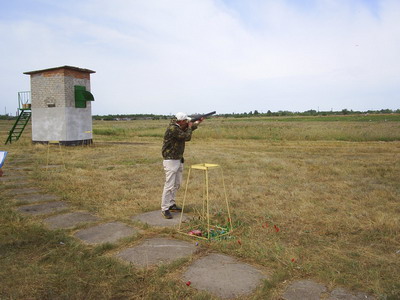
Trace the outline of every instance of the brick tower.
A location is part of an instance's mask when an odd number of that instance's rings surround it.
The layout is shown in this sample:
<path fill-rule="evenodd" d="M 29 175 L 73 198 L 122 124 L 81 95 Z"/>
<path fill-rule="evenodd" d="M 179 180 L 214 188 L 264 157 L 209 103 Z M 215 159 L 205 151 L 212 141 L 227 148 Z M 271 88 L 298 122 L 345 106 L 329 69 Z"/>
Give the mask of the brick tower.
<path fill-rule="evenodd" d="M 94 101 L 94 97 L 90 92 L 90 74 L 96 72 L 91 70 L 68 66 L 59 67 L 27 72 L 23 74 L 30 75 L 31 89 L 32 131 L 32 141 L 35 143 L 47 143 L 50 141 L 58 141 L 64 145 L 75 145 L 88 144 L 92 143 L 92 126 L 91 101 Z"/>

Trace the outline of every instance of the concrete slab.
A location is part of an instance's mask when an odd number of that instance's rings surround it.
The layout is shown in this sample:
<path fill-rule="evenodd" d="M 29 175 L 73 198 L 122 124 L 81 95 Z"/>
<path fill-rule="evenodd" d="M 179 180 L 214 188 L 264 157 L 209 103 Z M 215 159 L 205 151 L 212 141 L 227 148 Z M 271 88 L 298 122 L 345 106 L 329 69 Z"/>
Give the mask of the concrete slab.
<path fill-rule="evenodd" d="M 285 300 L 321 300 L 321 295 L 327 291 L 327 289 L 325 286 L 310 280 L 300 280 L 292 283 L 288 286 L 284 293 L 282 297 Z"/>
<path fill-rule="evenodd" d="M 30 194 L 42 192 L 39 189 L 35 188 L 16 188 L 14 189 L 9 189 L 6 194 L 15 195 Z"/>
<path fill-rule="evenodd" d="M 329 298 L 326 300 L 375 300 L 375 297 L 361 292 L 355 293 L 355 294 L 341 288 L 336 288 L 331 292 Z"/>
<path fill-rule="evenodd" d="M 17 187 L 29 185 L 31 185 L 34 183 L 31 181 L 25 180 L 27 181 L 12 181 L 14 182 L 10 181 L 5 182 L 3 183 L 8 185 L 6 186 L 13 187 L 13 186 Z"/>
<path fill-rule="evenodd" d="M 51 202 L 42 204 L 30 205 L 22 206 L 16 209 L 20 212 L 25 214 L 34 215 L 39 215 L 51 213 L 58 211 L 64 210 L 64 209 L 68 208 L 68 206 L 65 202 L 59 201 L 55 202 Z"/>
<path fill-rule="evenodd" d="M 9 166 L 8 168 L 9 170 L 18 171 L 31 170 L 34 168 L 31 166 Z"/>
<path fill-rule="evenodd" d="M 138 267 L 143 268 L 151 266 L 169 263 L 180 258 L 183 258 L 192 255 L 198 248 L 194 245 L 196 244 L 183 241 L 164 238 L 154 238 L 145 240 L 141 245 L 129 248 L 118 253 L 116 256 L 117 257 L 125 261 L 129 262 Z"/>
<path fill-rule="evenodd" d="M 11 176 L 12 175 L 2 175 L 4 176 L 0 177 L 0 182 L 14 182 L 27 180 L 27 177 L 23 175 L 18 175 L 20 176 L 15 175 Z"/>
<path fill-rule="evenodd" d="M 44 194 L 22 194 L 14 197 L 14 199 L 18 201 L 19 202 L 26 202 L 30 203 L 43 202 L 48 201 L 59 200 L 59 197 L 54 195 Z"/>
<path fill-rule="evenodd" d="M 183 279 L 185 282 L 190 281 L 192 287 L 209 292 L 209 293 L 222 298 L 232 298 L 250 294 L 262 283 L 262 280 L 268 277 L 250 265 L 238 262 L 236 259 L 222 254 L 211 254 L 194 262 L 183 275 Z"/>
<path fill-rule="evenodd" d="M 140 221 L 141 222 L 147 224 L 151 226 L 170 227 L 178 226 L 179 225 L 181 213 L 179 212 L 171 212 L 173 219 L 166 219 L 162 216 L 161 211 L 162 210 L 156 210 L 158 211 L 154 211 L 148 212 L 138 215 L 131 217 L 132 220 Z M 187 215 L 183 215 L 183 223 L 191 219 Z"/>
<path fill-rule="evenodd" d="M 85 229 L 79 231 L 74 234 L 74 236 L 89 244 L 99 244 L 108 242 L 111 243 L 115 242 L 122 238 L 128 237 L 137 233 L 137 230 L 123 223 L 119 222 L 113 222 L 109 223 L 101 224 L 100 225 Z"/>
<path fill-rule="evenodd" d="M 64 229 L 71 228 L 78 225 L 91 222 L 94 222 L 99 220 L 100 219 L 95 216 L 91 215 L 90 213 L 84 212 L 71 212 L 73 213 L 68 213 L 54 216 L 44 219 L 43 222 L 51 229 Z"/>

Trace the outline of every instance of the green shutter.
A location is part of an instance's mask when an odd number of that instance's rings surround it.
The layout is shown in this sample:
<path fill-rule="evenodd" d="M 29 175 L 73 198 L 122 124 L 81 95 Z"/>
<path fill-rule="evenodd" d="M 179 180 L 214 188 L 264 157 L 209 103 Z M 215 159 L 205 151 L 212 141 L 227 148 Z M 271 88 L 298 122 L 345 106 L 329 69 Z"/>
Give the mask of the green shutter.
<path fill-rule="evenodd" d="M 86 91 L 86 87 L 84 86 L 74 86 L 75 90 L 75 107 L 78 108 L 86 108 L 86 101 L 94 101 L 94 98 L 92 94 L 88 91 Z"/>

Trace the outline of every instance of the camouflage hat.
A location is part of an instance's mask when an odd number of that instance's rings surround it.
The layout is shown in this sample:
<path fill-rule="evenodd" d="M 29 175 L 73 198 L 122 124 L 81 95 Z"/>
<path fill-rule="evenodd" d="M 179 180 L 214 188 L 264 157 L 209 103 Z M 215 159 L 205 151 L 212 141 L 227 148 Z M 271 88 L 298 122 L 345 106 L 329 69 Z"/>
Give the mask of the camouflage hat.
<path fill-rule="evenodd" d="M 178 121 L 186 120 L 190 121 L 191 119 L 186 113 L 182 112 L 177 112 L 175 116 Z"/>

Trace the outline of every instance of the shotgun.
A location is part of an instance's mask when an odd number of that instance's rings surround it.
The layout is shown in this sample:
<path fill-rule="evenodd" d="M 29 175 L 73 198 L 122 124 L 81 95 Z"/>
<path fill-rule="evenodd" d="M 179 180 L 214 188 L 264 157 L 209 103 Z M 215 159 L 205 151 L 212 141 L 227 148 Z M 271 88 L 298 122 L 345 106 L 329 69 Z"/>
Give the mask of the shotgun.
<path fill-rule="evenodd" d="M 217 113 L 215 112 L 217 111 L 215 111 L 201 115 L 195 115 L 191 116 L 191 118 L 190 122 L 195 122 L 201 119 L 201 118 L 205 118 L 210 116 Z"/>

